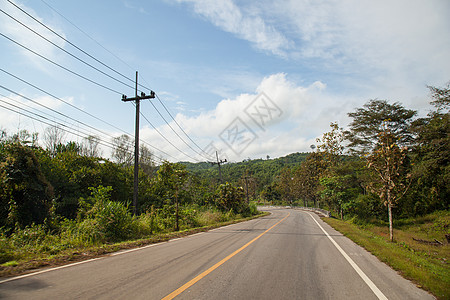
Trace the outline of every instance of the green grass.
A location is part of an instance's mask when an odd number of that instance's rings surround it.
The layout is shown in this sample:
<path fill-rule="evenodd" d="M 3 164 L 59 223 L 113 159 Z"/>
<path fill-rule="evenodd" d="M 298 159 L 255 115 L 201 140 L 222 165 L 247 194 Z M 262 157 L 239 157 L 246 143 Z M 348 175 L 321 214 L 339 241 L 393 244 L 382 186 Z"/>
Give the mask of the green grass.
<path fill-rule="evenodd" d="M 414 282 L 419 286 L 431 292 L 439 299 L 450 299 L 450 269 L 448 263 L 450 251 L 450 246 L 445 239 L 445 234 L 449 234 L 450 212 L 444 211 L 413 219 L 400 220 L 394 223 L 394 242 L 389 242 L 389 236 L 387 224 L 380 222 L 367 223 L 363 225 L 357 225 L 350 221 L 343 221 L 331 218 L 324 218 L 323 220 L 359 245 L 365 248 L 384 262 L 399 272 L 406 278 Z M 443 246 L 438 246 L 426 244 L 413 240 L 413 238 L 429 241 L 436 239 L 443 243 Z"/>

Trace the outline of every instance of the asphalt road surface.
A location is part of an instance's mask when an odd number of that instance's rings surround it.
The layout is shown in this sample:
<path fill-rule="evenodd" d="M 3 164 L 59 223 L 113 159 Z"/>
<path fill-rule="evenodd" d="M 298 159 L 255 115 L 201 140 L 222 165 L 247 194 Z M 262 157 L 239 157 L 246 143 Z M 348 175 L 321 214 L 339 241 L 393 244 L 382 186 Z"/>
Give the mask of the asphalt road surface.
<path fill-rule="evenodd" d="M 323 222 L 315 214 L 299 210 L 268 208 L 272 215 L 175 240 L 128 251 L 120 252 L 97 259 L 53 269 L 47 269 L 25 276 L 0 280 L 0 299 L 213 299 L 426 299 L 434 298 L 399 275 L 372 255 L 349 240 Z"/>

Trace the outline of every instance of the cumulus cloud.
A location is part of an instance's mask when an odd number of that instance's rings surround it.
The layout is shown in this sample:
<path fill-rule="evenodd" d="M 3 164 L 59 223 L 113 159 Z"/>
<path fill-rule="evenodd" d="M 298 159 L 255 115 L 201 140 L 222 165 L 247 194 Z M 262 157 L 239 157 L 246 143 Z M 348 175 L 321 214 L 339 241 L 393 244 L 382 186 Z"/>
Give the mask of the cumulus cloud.
<path fill-rule="evenodd" d="M 178 3 L 186 3 L 192 7 L 196 13 L 206 19 L 219 28 L 249 42 L 257 48 L 293 61 L 303 63 L 309 68 L 323 73 L 338 74 L 334 84 L 347 84 L 354 89 L 365 90 L 366 94 L 382 98 L 381 92 L 399 101 L 417 95 L 426 84 L 441 85 L 448 81 L 450 37 L 448 31 L 450 20 L 446 15 L 450 8 L 449 1 L 434 0 L 365 1 L 354 0 L 344 1 L 320 1 L 298 0 L 271 1 L 267 0 L 246 2 L 240 1 L 177 0 Z"/>
<path fill-rule="evenodd" d="M 188 116 L 182 113 L 178 113 L 175 118 L 188 134 L 193 137 L 205 150 L 210 143 L 219 151 L 229 159 L 237 161 L 247 158 L 261 158 L 267 156 L 276 157 L 299 151 L 308 151 L 310 146 L 323 132 L 328 131 L 328 126 L 330 122 L 345 120 L 347 111 L 345 105 L 342 100 L 331 96 L 326 93 L 326 84 L 318 81 L 306 86 L 302 86 L 288 78 L 287 74 L 277 73 L 263 78 L 255 89 L 254 93 L 244 93 L 232 98 L 224 99 L 218 103 L 214 109 L 201 113 L 196 116 Z M 157 145 L 161 145 L 161 149 L 181 160 L 190 159 L 169 144 L 153 129 L 147 128 L 140 133 L 144 139 L 152 140 Z M 158 128 L 158 130 L 184 152 L 201 160 L 206 160 L 201 155 L 190 149 L 166 125 Z M 253 106 L 258 106 L 260 112 L 268 122 L 264 123 L 263 127 L 248 113 Z M 243 144 L 247 138 L 250 143 L 237 145 L 239 137 L 234 135 L 239 132 L 248 135 L 240 140 Z M 265 109 L 260 95 L 265 97 L 266 104 L 272 108 L 273 115 L 269 117 L 269 110 Z M 176 124 L 172 124 L 172 128 L 176 128 Z M 226 139 L 231 135 L 230 140 Z"/>

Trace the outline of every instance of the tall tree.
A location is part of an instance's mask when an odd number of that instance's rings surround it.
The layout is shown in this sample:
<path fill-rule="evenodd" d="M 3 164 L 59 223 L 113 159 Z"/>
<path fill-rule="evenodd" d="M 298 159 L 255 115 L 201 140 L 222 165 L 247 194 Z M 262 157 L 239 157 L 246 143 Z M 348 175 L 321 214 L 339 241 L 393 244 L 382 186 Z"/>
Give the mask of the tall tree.
<path fill-rule="evenodd" d="M 410 175 L 405 170 L 405 160 L 407 153 L 407 148 L 398 146 L 398 138 L 387 125 L 382 127 L 382 131 L 379 135 L 378 143 L 375 148 L 369 156 L 367 156 L 367 167 L 371 169 L 377 174 L 373 178 L 372 190 L 376 193 L 388 208 L 389 226 L 390 240 L 393 241 L 393 226 L 392 209 L 397 202 L 406 192 L 409 186 L 407 182 Z"/>
<path fill-rule="evenodd" d="M 164 197 L 175 205 L 175 230 L 178 231 L 179 229 L 179 207 L 180 199 L 184 196 L 187 187 L 185 185 L 188 181 L 189 174 L 184 165 L 176 163 L 164 162 L 160 167 L 157 173 L 157 180 L 158 184 L 160 184 L 164 194 Z"/>
<path fill-rule="evenodd" d="M 416 111 L 407 109 L 397 102 L 392 104 L 385 100 L 371 100 L 362 106 L 364 108 L 357 108 L 355 112 L 348 113 L 348 116 L 354 120 L 349 124 L 350 130 L 345 132 L 346 138 L 349 142 L 349 146 L 351 150 L 359 154 L 368 153 L 375 148 L 378 142 L 380 132 L 384 131 L 383 127 L 386 127 L 394 135 L 399 138 L 397 142 L 399 146 L 410 146 L 413 141 L 413 134 L 410 129 L 410 125 L 417 113 Z"/>
<path fill-rule="evenodd" d="M 326 165 L 322 155 L 316 152 L 312 152 L 306 158 L 306 159 L 294 173 L 293 181 L 295 186 L 295 189 L 298 193 L 299 197 L 303 199 L 306 207 L 308 201 L 313 201 L 315 207 L 319 207 L 318 199 L 317 195 L 319 191 L 320 187 L 319 180 L 323 173 L 326 168 Z"/>

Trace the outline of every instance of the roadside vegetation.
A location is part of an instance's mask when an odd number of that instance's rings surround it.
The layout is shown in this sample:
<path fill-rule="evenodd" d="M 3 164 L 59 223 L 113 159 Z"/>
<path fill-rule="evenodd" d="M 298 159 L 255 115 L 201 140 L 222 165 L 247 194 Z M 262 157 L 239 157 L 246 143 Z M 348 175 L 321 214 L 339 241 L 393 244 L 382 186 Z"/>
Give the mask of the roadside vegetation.
<path fill-rule="evenodd" d="M 450 213 L 446 211 L 439 211 L 434 213 L 419 217 L 399 220 L 394 223 L 395 242 L 390 242 L 388 229 L 386 222 L 374 220 L 366 222 L 352 220 L 344 221 L 334 218 L 328 218 L 322 219 L 336 229 L 376 256 L 408 279 L 412 280 L 417 285 L 431 292 L 439 299 L 450 299 L 450 268 L 448 263 L 450 258 L 450 251 L 449 244 L 446 238 L 450 232 Z"/>

